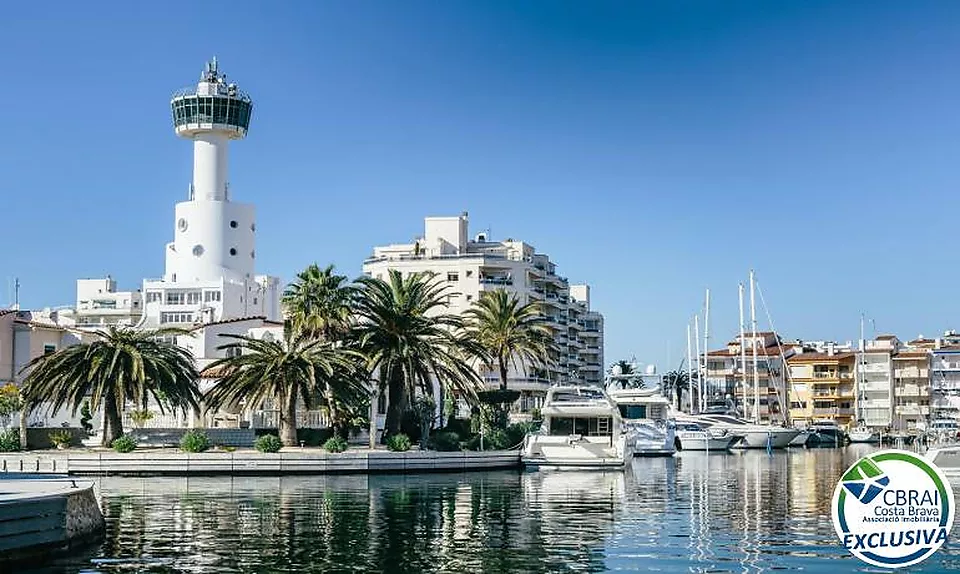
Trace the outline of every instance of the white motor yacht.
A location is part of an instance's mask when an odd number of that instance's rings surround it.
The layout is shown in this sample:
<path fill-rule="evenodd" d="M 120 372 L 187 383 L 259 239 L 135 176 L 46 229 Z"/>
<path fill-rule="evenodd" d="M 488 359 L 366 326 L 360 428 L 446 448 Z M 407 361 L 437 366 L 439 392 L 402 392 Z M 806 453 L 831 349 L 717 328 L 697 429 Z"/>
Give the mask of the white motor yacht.
<path fill-rule="evenodd" d="M 582 385 L 554 386 L 548 390 L 541 409 L 543 421 L 540 431 L 525 438 L 522 453 L 522 460 L 526 468 L 560 468 L 583 469 L 623 468 L 628 452 L 620 414 L 615 404 L 600 387 Z"/>
<path fill-rule="evenodd" d="M 672 456 L 676 451 L 676 438 L 674 422 L 669 418 L 670 406 L 669 400 L 661 394 L 662 384 L 662 376 L 657 374 L 654 366 L 648 366 L 645 373 L 632 372 L 624 373 L 620 365 L 613 365 L 606 382 L 606 393 L 616 404 L 623 422 L 623 428 L 627 438 L 627 448 L 636 456 Z"/>
<path fill-rule="evenodd" d="M 785 448 L 801 433 L 800 429 L 772 425 L 756 424 L 733 415 L 725 414 L 682 415 L 678 414 L 674 416 L 678 422 L 691 422 L 696 423 L 711 432 L 722 430 L 742 437 L 742 439 L 733 446 L 737 448 L 763 448 L 780 449 Z"/>
<path fill-rule="evenodd" d="M 740 435 L 720 430 L 709 432 L 696 423 L 688 422 L 677 422 L 675 426 L 678 446 L 680 450 L 716 452 L 725 452 L 742 439 Z"/>
<path fill-rule="evenodd" d="M 878 443 L 880 438 L 878 433 L 868 427 L 861 425 L 849 431 L 848 436 L 850 443 Z"/>

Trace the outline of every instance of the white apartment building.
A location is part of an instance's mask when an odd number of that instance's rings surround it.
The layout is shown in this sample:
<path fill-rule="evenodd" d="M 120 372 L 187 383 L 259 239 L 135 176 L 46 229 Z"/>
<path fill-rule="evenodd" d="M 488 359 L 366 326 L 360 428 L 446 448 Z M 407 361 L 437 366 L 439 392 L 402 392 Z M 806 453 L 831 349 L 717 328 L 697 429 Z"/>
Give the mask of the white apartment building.
<path fill-rule="evenodd" d="M 141 321 L 143 310 L 141 291 L 117 291 L 116 281 L 109 275 L 102 279 L 78 279 L 76 287 L 76 303 L 74 309 L 64 313 L 72 316 L 78 328 L 103 328 L 111 325 L 126 326 L 134 326 Z"/>
<path fill-rule="evenodd" d="M 860 422 L 869 427 L 876 428 L 888 428 L 892 426 L 893 419 L 894 377 L 893 357 L 899 347 L 899 342 L 895 335 L 881 335 L 872 340 L 861 341 L 861 356 L 857 364 L 857 411 Z"/>
<path fill-rule="evenodd" d="M 551 363 L 545 368 L 511 368 L 508 378 L 509 388 L 523 392 L 519 408 L 527 410 L 541 405 L 544 393 L 552 383 L 577 381 L 601 384 L 603 375 L 603 316 L 590 308 L 590 291 L 587 285 L 570 285 L 566 278 L 557 274 L 555 263 L 528 243 L 512 239 L 494 241 L 482 232 L 468 239 L 468 215 L 451 217 L 426 217 L 423 236 L 410 243 L 374 247 L 373 255 L 363 262 L 364 275 L 385 279 L 392 268 L 404 273 L 434 272 L 449 285 L 449 312 L 462 313 L 478 299 L 481 292 L 501 288 L 516 294 L 523 303 L 540 302 L 559 351 L 551 355 Z M 488 372 L 481 373 L 488 386 L 494 389 L 499 383 L 498 373 Z"/>
<path fill-rule="evenodd" d="M 927 421 L 930 414 L 930 399 L 931 395 L 930 374 L 930 353 L 926 350 L 915 350 L 905 349 L 897 352 L 892 358 L 894 373 L 893 428 L 903 431 L 923 430 L 927 428 Z"/>
<path fill-rule="evenodd" d="M 931 422 L 960 424 L 960 345 L 945 345 L 931 350 L 930 371 L 931 399 Z"/>

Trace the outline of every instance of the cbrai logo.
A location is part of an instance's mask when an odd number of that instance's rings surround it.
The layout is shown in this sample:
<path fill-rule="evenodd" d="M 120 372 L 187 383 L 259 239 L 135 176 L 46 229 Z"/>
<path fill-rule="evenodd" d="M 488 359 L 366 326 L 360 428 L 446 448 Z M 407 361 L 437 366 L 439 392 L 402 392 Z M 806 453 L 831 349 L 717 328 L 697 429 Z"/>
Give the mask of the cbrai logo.
<path fill-rule="evenodd" d="M 899 450 L 884 450 L 863 458 L 848 469 L 836 486 L 832 506 L 834 527 L 843 545 L 853 554 L 866 563 L 879 567 L 898 568 L 914 565 L 926 559 L 938 550 L 947 539 L 953 523 L 955 510 L 953 492 L 945 475 L 931 462 L 913 453 Z"/>

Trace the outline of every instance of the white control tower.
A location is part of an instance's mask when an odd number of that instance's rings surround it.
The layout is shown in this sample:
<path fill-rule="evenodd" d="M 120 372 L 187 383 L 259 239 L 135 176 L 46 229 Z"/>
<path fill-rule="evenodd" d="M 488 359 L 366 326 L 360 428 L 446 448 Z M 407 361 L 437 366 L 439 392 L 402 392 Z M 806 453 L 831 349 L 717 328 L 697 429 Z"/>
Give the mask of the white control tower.
<path fill-rule="evenodd" d="M 144 322 L 150 324 L 193 324 L 263 315 L 272 320 L 279 319 L 279 280 L 275 277 L 255 275 L 255 209 L 252 204 L 233 202 L 228 175 L 229 142 L 246 137 L 253 107 L 252 100 L 233 83 L 228 83 L 215 58 L 206 65 L 197 85 L 180 91 L 171 100 L 174 128 L 177 135 L 193 142 L 193 174 L 187 200 L 175 204 L 174 241 L 167 244 L 165 255 L 165 273 L 161 280 L 144 281 Z"/>
<path fill-rule="evenodd" d="M 254 206 L 231 201 L 228 176 L 228 150 L 230 141 L 242 139 L 247 134 L 253 102 L 218 70 L 217 60 L 213 59 L 206 67 L 196 88 L 189 88 L 176 94 L 171 103 L 176 135 L 194 142 L 193 176 L 188 201 L 176 204 L 175 238 L 167 249 L 165 278 L 169 281 L 210 280 L 220 278 L 243 279 L 253 276 L 255 253 L 255 211 Z"/>

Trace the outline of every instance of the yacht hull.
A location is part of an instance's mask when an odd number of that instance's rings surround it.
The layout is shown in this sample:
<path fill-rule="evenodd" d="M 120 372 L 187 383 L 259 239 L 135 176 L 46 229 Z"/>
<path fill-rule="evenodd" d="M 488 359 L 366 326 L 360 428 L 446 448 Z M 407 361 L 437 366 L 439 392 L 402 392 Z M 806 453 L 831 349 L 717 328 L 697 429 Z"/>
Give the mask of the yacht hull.
<path fill-rule="evenodd" d="M 756 449 L 763 448 L 781 449 L 787 447 L 791 442 L 795 438 L 800 434 L 801 430 L 793 429 L 753 430 L 735 430 L 731 429 L 731 432 L 735 432 L 742 435 L 742 440 L 735 445 L 734 448 Z"/>
<path fill-rule="evenodd" d="M 722 452 L 729 451 L 732 446 L 738 441 L 740 437 L 731 435 L 721 437 L 709 436 L 679 436 L 678 438 L 680 445 L 682 451 L 703 451 Z"/>
<path fill-rule="evenodd" d="M 869 431 L 861 431 L 853 430 L 848 435 L 850 443 L 867 443 L 872 444 L 879 443 L 879 437 L 876 433 Z"/>

